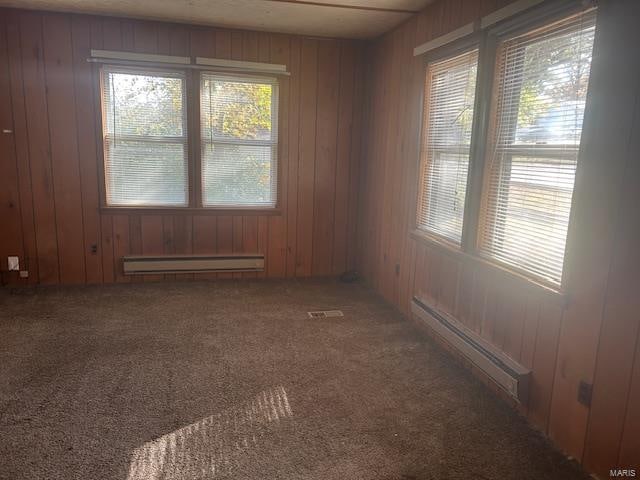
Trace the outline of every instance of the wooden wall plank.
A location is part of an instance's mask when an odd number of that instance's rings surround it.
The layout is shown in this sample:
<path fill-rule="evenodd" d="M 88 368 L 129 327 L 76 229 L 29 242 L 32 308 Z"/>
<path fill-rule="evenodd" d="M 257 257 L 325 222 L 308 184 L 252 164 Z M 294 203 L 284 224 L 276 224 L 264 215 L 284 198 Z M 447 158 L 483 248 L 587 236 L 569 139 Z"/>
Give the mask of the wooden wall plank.
<path fill-rule="evenodd" d="M 633 366 L 633 371 L 626 408 L 626 413 L 624 425 L 619 451 L 617 465 L 624 465 L 632 468 L 636 468 L 636 473 L 640 467 L 640 334 L 636 341 L 636 348 Z"/>
<path fill-rule="evenodd" d="M 103 282 L 106 283 L 111 283 L 115 282 L 114 246 L 113 231 L 113 217 L 110 215 L 101 215 L 101 254 L 102 260 Z"/>
<path fill-rule="evenodd" d="M 296 258 L 296 276 L 311 276 L 312 270 L 314 240 L 313 242 L 315 169 L 316 157 L 316 123 L 318 84 L 318 40 L 310 39 L 303 39 L 301 47 L 301 67 L 300 112 L 298 182 L 298 206 Z"/>
<path fill-rule="evenodd" d="M 347 270 L 347 250 L 349 230 L 349 190 L 352 185 L 350 175 L 352 143 L 352 136 L 354 116 L 354 86 L 357 50 L 355 45 L 344 42 L 340 50 L 340 66 L 337 131 L 337 142 L 335 180 L 335 202 L 333 216 L 333 253 L 331 274 L 338 275 Z"/>
<path fill-rule="evenodd" d="M 160 215 L 141 215 L 141 228 L 142 250 L 143 255 L 162 255 L 164 252 L 163 217 Z M 158 275 L 152 274 L 154 275 L 144 275 L 144 282 L 150 282 L 163 280 L 164 276 L 160 274 Z"/>
<path fill-rule="evenodd" d="M 130 222 L 129 216 L 123 215 L 115 215 L 113 218 L 112 228 L 113 232 L 113 260 L 115 281 L 121 283 L 126 283 L 131 281 L 131 276 L 124 276 L 123 263 L 123 257 L 131 253 L 130 248 Z"/>
<path fill-rule="evenodd" d="M 300 73 L 302 49 L 300 38 L 291 38 L 290 43 L 290 68 L 291 72 L 289 96 L 289 142 L 287 146 L 288 154 L 288 165 L 286 173 L 287 191 L 286 207 L 287 217 L 286 276 L 295 276 L 297 271 L 298 195 L 300 146 L 299 141 L 301 77 Z"/>
<path fill-rule="evenodd" d="M 33 284 L 38 282 L 39 278 L 34 211 L 34 201 L 32 193 L 32 180 L 30 168 L 29 147 L 22 63 L 20 24 L 19 13 L 12 11 L 5 16 L 11 93 L 11 100 L 13 127 L 13 133 L 18 181 L 21 221 L 22 219 L 22 241 L 24 250 L 23 267 L 28 273 L 27 284 Z"/>
<path fill-rule="evenodd" d="M 16 151 L 12 105 L 12 101 L 1 101 L 0 107 L 0 156 L 3 160 L 0 164 L 0 216 L 3 220 L 3 233 L 0 238 L 0 284 L 19 283 L 19 277 L 17 272 L 6 272 L 6 260 L 9 255 L 19 257 L 21 268 L 25 268 L 24 246 L 22 240 L 22 219 L 20 205 L 20 199 L 18 169 L 16 161 Z M 5 21 L 0 21 L 0 96 L 5 99 L 11 99 L 11 88 L 6 25 Z"/>
<path fill-rule="evenodd" d="M 316 127 L 315 138 L 315 163 L 313 195 L 313 253 L 311 273 L 315 276 L 325 276 L 332 274 L 336 169 L 336 143 L 329 140 L 337 137 L 340 58 L 340 43 L 336 41 L 325 40 L 318 43 Z"/>
<path fill-rule="evenodd" d="M 286 277 L 287 261 L 287 223 L 289 215 L 288 208 L 289 183 L 283 179 L 288 178 L 289 160 L 289 112 L 291 79 L 287 77 L 279 79 L 279 108 L 278 131 L 279 138 L 278 153 L 278 179 L 279 193 L 278 203 L 283 212 L 279 215 L 268 217 L 268 244 L 267 249 L 268 273 L 269 277 Z M 269 45 L 270 49 L 269 56 L 272 62 L 290 66 L 290 39 L 284 35 L 274 35 Z"/>
<path fill-rule="evenodd" d="M 39 279 L 40 283 L 51 284 L 60 282 L 59 259 L 53 175 L 52 169 L 48 118 L 47 108 L 44 57 L 44 44 L 42 36 L 42 17 L 39 13 L 26 12 L 20 14 L 22 66 L 30 167 L 36 231 L 36 242 Z"/>
<path fill-rule="evenodd" d="M 73 61 L 70 18 L 66 15 L 58 14 L 46 14 L 43 19 L 43 35 L 47 40 L 44 44 L 44 60 L 47 106 L 50 141 L 50 151 L 52 166 L 52 176 L 56 216 L 56 231 L 58 242 L 58 258 L 60 281 L 66 284 L 85 283 L 85 257 L 78 252 L 84 252 L 82 200 L 80 180 L 75 109 L 75 100 L 73 76 Z"/>
<path fill-rule="evenodd" d="M 100 237 L 99 199 L 98 180 L 98 162 L 86 160 L 97 158 L 96 135 L 96 104 L 94 83 L 97 79 L 94 74 L 90 63 L 86 61 L 90 53 L 90 48 L 98 48 L 102 46 L 102 23 L 94 21 L 88 22 L 82 16 L 72 16 L 71 23 L 73 50 L 73 65 L 75 100 L 76 126 L 81 189 L 82 215 L 84 238 L 83 246 L 85 267 L 85 276 L 87 283 L 102 283 L 102 265 L 99 253 Z"/>
<path fill-rule="evenodd" d="M 351 271 L 356 270 L 358 251 L 357 247 L 358 239 L 358 227 L 359 223 L 358 216 L 360 194 L 360 164 L 363 138 L 362 132 L 365 91 L 369 82 L 365 80 L 365 57 L 366 50 L 363 45 L 356 45 L 354 55 L 354 78 L 352 111 L 351 146 L 349 161 L 349 183 L 347 229 L 347 235 L 346 270 Z"/>

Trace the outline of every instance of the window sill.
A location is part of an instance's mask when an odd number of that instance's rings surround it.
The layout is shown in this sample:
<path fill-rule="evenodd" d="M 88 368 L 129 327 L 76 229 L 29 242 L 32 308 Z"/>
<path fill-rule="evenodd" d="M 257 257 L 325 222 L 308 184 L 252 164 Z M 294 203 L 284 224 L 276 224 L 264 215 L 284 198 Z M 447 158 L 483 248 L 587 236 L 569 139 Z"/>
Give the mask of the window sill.
<path fill-rule="evenodd" d="M 202 215 L 225 216 L 277 216 L 282 214 L 281 208 L 214 208 L 202 207 L 198 208 L 190 207 L 122 207 L 108 206 L 100 208 L 100 213 L 118 215 Z"/>
<path fill-rule="evenodd" d="M 531 278 L 526 275 L 511 269 L 507 266 L 478 255 L 469 253 L 462 250 L 456 246 L 416 229 L 409 232 L 411 237 L 416 240 L 431 247 L 434 247 L 446 254 L 464 262 L 471 263 L 483 268 L 491 274 L 496 274 L 509 281 L 513 281 L 520 287 L 526 290 L 532 290 L 554 303 L 565 307 L 569 301 L 569 296 L 566 291 L 560 290 Z"/>

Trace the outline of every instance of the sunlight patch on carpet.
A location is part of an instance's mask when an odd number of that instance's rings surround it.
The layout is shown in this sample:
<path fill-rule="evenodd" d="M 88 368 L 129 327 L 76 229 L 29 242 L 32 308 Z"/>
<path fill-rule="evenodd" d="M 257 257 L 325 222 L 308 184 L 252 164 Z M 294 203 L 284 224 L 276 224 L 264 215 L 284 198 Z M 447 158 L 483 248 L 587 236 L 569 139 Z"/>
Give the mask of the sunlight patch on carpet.
<path fill-rule="evenodd" d="M 261 437 L 269 433 L 275 424 L 293 415 L 284 386 L 277 386 L 263 391 L 251 400 L 242 405 L 208 417 L 174 431 L 135 449 L 132 455 L 127 480 L 159 480 L 212 478 L 229 474 L 243 457 L 258 443 Z"/>

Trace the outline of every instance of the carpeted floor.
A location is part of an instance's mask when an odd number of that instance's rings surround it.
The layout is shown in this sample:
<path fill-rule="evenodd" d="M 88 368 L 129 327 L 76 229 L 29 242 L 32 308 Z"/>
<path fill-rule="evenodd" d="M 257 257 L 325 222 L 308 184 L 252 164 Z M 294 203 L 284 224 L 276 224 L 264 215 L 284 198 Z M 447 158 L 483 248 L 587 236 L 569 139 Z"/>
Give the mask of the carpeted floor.
<path fill-rule="evenodd" d="M 0 479 L 116 479 L 120 480 L 222 478 L 253 479 L 583 479 L 587 477 L 555 451 L 518 416 L 410 324 L 361 285 L 324 280 L 296 281 L 244 281 L 172 283 L 0 291 Z M 319 309 L 343 309 L 344 318 L 308 319 L 306 312 Z"/>

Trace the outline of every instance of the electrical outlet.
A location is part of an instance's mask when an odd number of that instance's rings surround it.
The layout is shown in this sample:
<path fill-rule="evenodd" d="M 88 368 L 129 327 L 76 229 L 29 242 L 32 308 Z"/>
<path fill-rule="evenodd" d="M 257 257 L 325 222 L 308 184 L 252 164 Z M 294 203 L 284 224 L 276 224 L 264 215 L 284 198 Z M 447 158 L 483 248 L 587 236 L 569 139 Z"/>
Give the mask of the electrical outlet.
<path fill-rule="evenodd" d="M 18 271 L 20 270 L 19 265 L 19 257 L 17 256 L 9 256 L 8 259 L 8 270 L 11 271 Z"/>
<path fill-rule="evenodd" d="M 19 273 L 20 278 L 28 278 L 29 276 L 29 272 L 25 270 L 21 271 Z"/>

